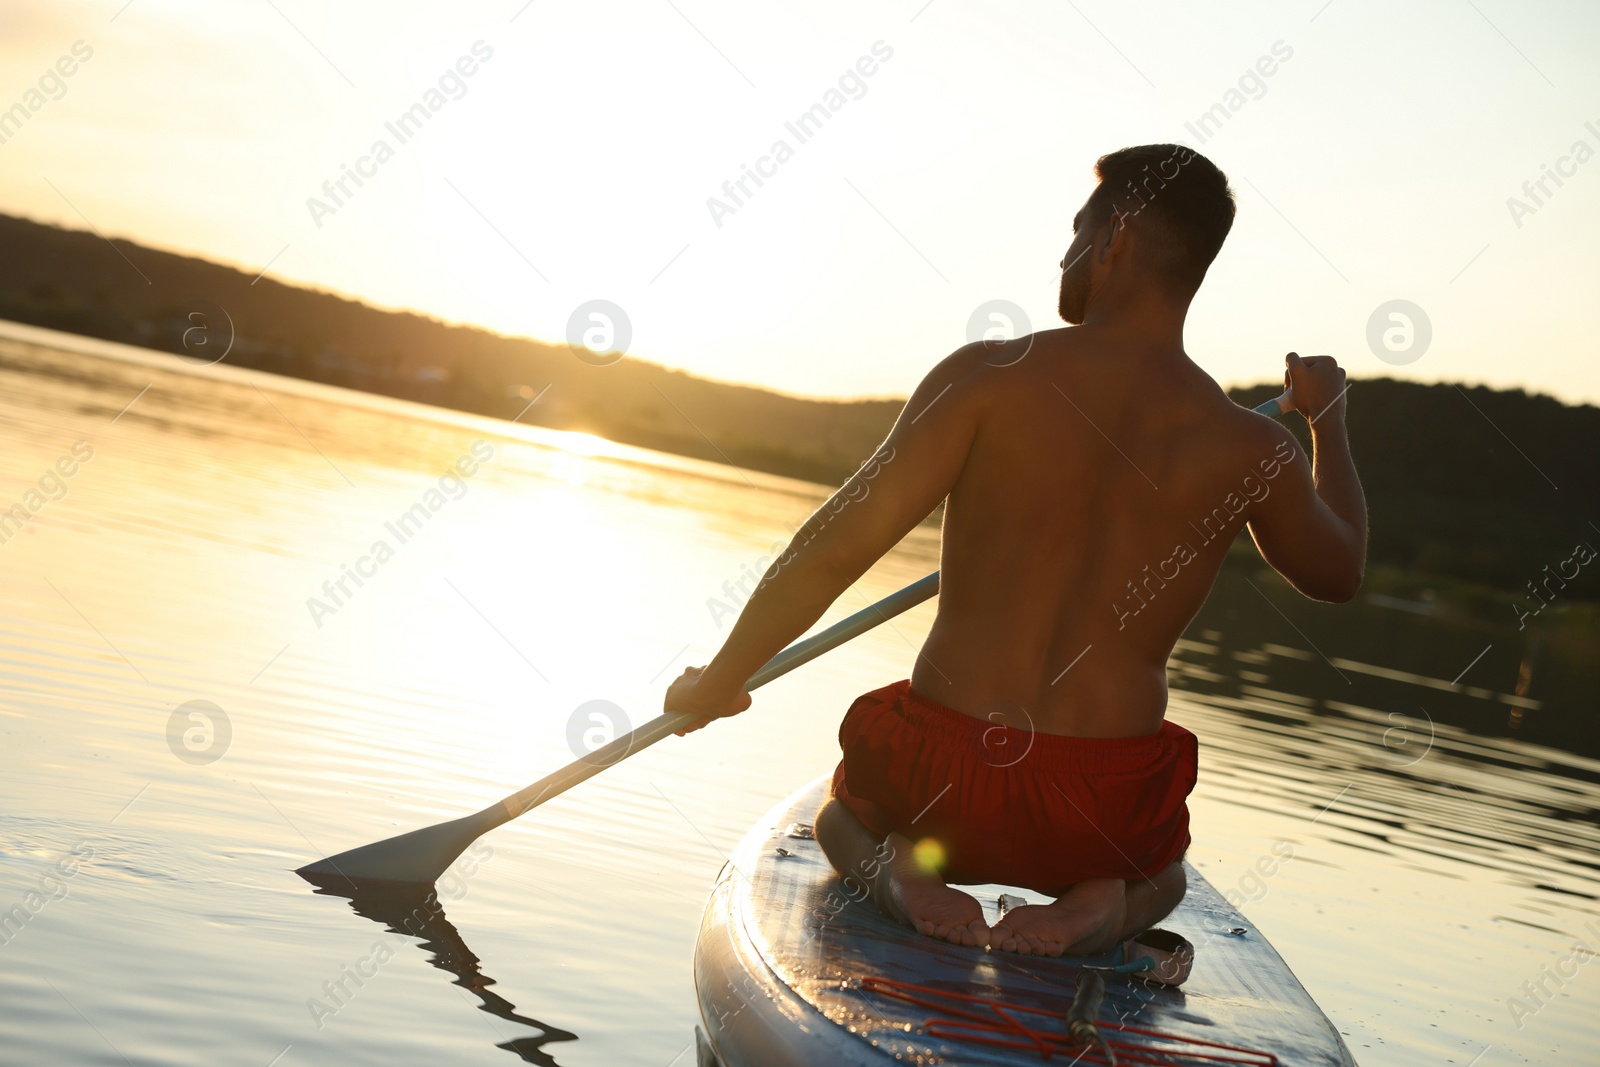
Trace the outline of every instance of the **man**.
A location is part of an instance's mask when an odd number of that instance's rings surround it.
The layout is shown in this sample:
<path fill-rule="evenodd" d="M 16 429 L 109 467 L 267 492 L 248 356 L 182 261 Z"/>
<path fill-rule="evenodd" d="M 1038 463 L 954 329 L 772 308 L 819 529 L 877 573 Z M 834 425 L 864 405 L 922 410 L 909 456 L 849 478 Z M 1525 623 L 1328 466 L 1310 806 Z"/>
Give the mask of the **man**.
<path fill-rule="evenodd" d="M 1225 177 L 1207 158 L 1174 144 L 1124 148 L 1097 161 L 1098 185 L 1074 219 L 1074 239 L 1063 260 L 1058 313 L 1071 327 L 958 350 L 932 370 L 915 391 L 875 462 L 849 480 L 767 574 L 712 663 L 688 670 L 668 689 L 665 708 L 698 716 L 694 729 L 750 706 L 742 683 L 944 500 L 939 613 L 908 680 L 865 695 L 852 705 L 841 727 L 842 760 L 815 830 L 837 871 L 864 881 L 880 909 L 923 934 L 960 944 L 1049 956 L 1101 952 L 1153 925 L 1177 905 L 1186 889 L 1181 860 L 1190 840 L 1185 799 L 1195 781 L 1195 736 L 1165 719 L 1167 657 L 1208 594 L 1234 536 L 1247 525 L 1263 557 L 1307 597 L 1343 603 L 1356 595 L 1365 570 L 1366 507 L 1344 432 L 1344 373 L 1330 357 L 1285 358 L 1295 408 L 1311 422 L 1314 465 L 1282 425 L 1236 405 L 1182 349 L 1187 308 L 1232 225 L 1234 202 Z M 1017 884 L 1057 899 L 1010 910 L 991 930 L 977 901 L 948 882 Z"/>

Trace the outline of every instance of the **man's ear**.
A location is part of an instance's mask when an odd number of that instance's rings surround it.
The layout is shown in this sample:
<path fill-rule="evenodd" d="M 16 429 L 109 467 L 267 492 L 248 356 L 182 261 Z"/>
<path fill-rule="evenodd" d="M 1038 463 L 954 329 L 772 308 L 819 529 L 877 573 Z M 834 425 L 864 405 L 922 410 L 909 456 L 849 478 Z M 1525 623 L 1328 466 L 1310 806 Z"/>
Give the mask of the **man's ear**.
<path fill-rule="evenodd" d="M 1130 214 L 1114 208 L 1098 255 L 1101 262 L 1108 263 L 1113 259 L 1127 254 L 1131 238 Z"/>

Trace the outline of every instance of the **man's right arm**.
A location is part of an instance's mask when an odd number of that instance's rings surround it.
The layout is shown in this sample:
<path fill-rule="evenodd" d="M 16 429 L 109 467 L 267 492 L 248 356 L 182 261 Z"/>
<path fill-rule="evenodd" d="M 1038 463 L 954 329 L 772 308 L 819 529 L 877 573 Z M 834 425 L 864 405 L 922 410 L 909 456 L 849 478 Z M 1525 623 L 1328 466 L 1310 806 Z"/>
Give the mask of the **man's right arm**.
<path fill-rule="evenodd" d="M 1249 522 L 1252 535 L 1264 558 L 1298 590 L 1313 599 L 1344 602 L 1354 598 L 1362 582 L 1366 562 L 1367 510 L 1345 431 L 1345 374 L 1331 357 L 1321 356 L 1303 360 L 1292 353 L 1288 358 L 1288 382 L 1293 390 L 1295 407 L 1309 420 L 1315 460 L 1309 462 L 1288 430 L 1274 424 L 1269 432 L 1294 452 L 1266 496 L 1252 507 Z"/>

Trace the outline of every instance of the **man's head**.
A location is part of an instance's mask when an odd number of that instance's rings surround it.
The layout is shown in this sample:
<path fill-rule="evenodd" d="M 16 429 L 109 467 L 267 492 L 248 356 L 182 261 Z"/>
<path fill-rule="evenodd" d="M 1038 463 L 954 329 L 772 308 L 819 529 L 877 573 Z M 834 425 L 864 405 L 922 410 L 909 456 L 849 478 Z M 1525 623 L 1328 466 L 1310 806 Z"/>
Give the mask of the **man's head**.
<path fill-rule="evenodd" d="M 1163 144 L 1125 148 L 1101 157 L 1094 167 L 1099 183 L 1074 219 L 1074 239 L 1062 263 L 1063 270 L 1058 309 L 1066 323 L 1081 324 L 1092 297 L 1102 289 L 1115 270 L 1132 287 L 1157 290 L 1170 299 L 1186 302 L 1193 296 L 1231 228 L 1236 206 L 1225 176 L 1209 159 L 1181 145 Z"/>

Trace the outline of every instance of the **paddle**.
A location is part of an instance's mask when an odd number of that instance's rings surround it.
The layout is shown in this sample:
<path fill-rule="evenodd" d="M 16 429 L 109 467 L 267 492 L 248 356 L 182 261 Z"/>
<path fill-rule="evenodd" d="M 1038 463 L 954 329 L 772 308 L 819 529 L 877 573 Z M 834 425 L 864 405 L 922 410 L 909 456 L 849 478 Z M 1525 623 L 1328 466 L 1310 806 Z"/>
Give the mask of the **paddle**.
<path fill-rule="evenodd" d="M 1292 390 L 1286 389 L 1280 396 L 1253 407 L 1255 412 L 1274 418 L 1293 410 L 1292 403 Z"/>
<path fill-rule="evenodd" d="M 410 832 L 321 859 L 296 870 L 303 877 L 322 886 L 341 879 L 350 883 L 380 881 L 430 884 L 436 881 L 471 843 L 486 832 L 521 815 L 631 755 L 675 733 L 694 718 L 680 713 L 666 713 L 557 771 L 473 815 Z M 940 574 L 936 571 L 816 635 L 784 649 L 751 677 L 745 688 L 751 691 L 937 594 Z M 1257 412 L 1274 417 L 1291 409 L 1291 394 L 1287 392 L 1254 408 Z"/>
<path fill-rule="evenodd" d="M 342 879 L 350 883 L 381 881 L 431 884 L 437 880 L 471 843 L 486 832 L 517 817 L 695 721 L 693 715 L 665 713 L 574 762 L 473 815 L 410 832 L 334 855 L 304 866 L 295 872 L 316 884 L 325 886 Z M 940 574 L 936 571 L 778 654 L 750 678 L 745 688 L 752 691 L 937 594 Z"/>

